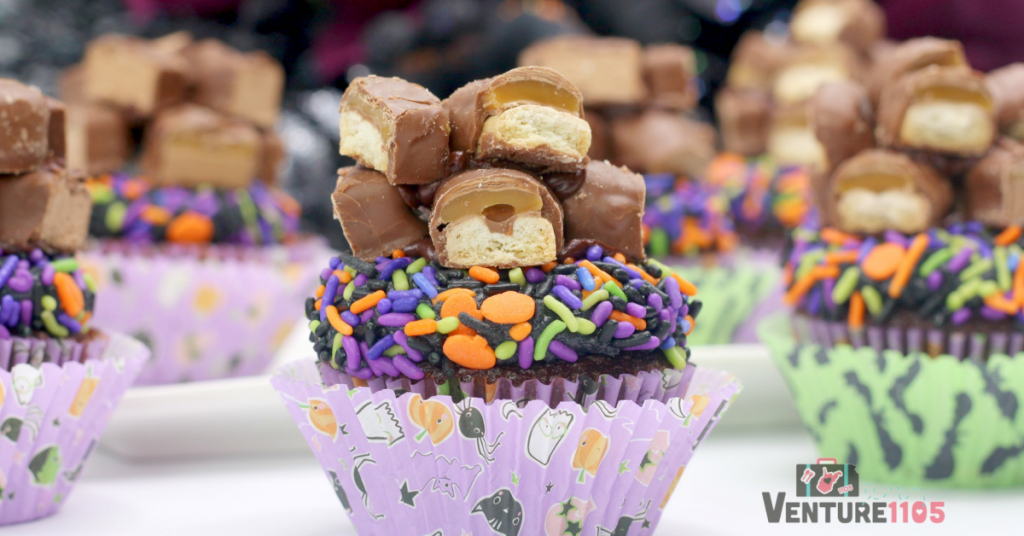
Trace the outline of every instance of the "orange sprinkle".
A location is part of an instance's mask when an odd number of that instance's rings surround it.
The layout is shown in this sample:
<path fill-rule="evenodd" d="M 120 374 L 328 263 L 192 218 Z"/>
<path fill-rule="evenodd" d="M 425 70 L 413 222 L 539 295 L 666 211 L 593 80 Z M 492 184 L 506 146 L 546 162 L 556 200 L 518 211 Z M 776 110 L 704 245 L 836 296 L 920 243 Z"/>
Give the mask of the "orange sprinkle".
<path fill-rule="evenodd" d="M 1013 225 L 1008 227 L 1002 232 L 997 235 L 994 239 L 995 245 L 1007 246 L 1017 241 L 1021 236 L 1024 231 L 1021 226 Z"/>
<path fill-rule="evenodd" d="M 284 193 L 283 191 L 274 189 L 276 190 L 272 190 L 272 194 L 282 211 L 289 215 L 297 217 L 301 215 L 301 205 L 290 196 Z"/>
<path fill-rule="evenodd" d="M 791 262 L 787 261 L 784 267 L 783 272 L 783 284 L 786 288 L 793 282 L 794 272 L 794 268 Z"/>
<path fill-rule="evenodd" d="M 167 209 L 151 205 L 146 205 L 140 213 L 140 218 L 149 223 L 156 226 L 164 226 L 171 220 L 172 214 Z"/>
<path fill-rule="evenodd" d="M 563 260 L 562 264 L 573 264 L 575 261 L 575 259 L 571 257 L 568 257 Z"/>
<path fill-rule="evenodd" d="M 480 307 L 480 311 L 484 318 L 498 324 L 516 324 L 528 321 L 533 318 L 535 311 L 535 302 L 533 298 L 518 292 L 504 292 L 489 297 L 483 301 Z"/>
<path fill-rule="evenodd" d="M 319 310 L 321 307 L 322 303 L 322 299 L 318 299 L 315 301 L 314 308 L 315 310 Z"/>
<path fill-rule="evenodd" d="M 469 269 L 469 276 L 479 281 L 489 284 L 496 284 L 499 280 L 499 275 L 497 271 L 481 266 L 474 266 Z"/>
<path fill-rule="evenodd" d="M 479 310 L 474 296 L 469 296 L 462 294 L 449 297 L 442 306 L 440 313 L 442 318 L 454 317 L 458 318 L 460 313 L 465 312 L 477 320 L 481 320 L 483 316 Z M 452 332 L 454 334 L 473 335 L 477 332 L 466 326 L 460 324 L 458 328 Z"/>
<path fill-rule="evenodd" d="M 130 179 L 123 182 L 121 194 L 128 200 L 135 200 L 145 193 L 148 189 L 147 184 L 143 181 L 136 179 Z"/>
<path fill-rule="evenodd" d="M 785 303 L 792 305 L 796 304 L 813 286 L 818 280 L 824 277 L 837 277 L 839 273 L 839 268 L 835 266 L 816 266 L 803 276 L 797 280 L 789 289 L 784 296 Z"/>
<path fill-rule="evenodd" d="M 615 253 L 613 257 L 613 258 L 621 263 L 625 263 L 627 261 L 626 260 L 625 256 L 621 253 Z"/>
<path fill-rule="evenodd" d="M 902 292 L 910 278 L 919 260 L 926 249 L 929 242 L 929 238 L 926 234 L 922 233 L 915 236 L 908 249 L 906 254 L 902 259 L 890 283 L 888 292 L 891 298 L 897 299 L 901 296 Z"/>
<path fill-rule="evenodd" d="M 325 286 L 326 285 L 320 284 L 316 290 L 315 295 L 316 298 L 322 298 L 325 292 Z"/>
<path fill-rule="evenodd" d="M 63 308 L 68 315 L 75 318 L 84 309 L 85 303 L 84 297 L 81 290 L 75 282 L 72 276 L 63 272 L 58 272 L 54 274 L 53 284 L 56 288 L 57 294 Z"/>
<path fill-rule="evenodd" d="M 816 279 L 820 279 L 837 278 L 840 274 L 840 270 L 838 266 L 830 265 L 822 265 L 812 268 L 811 272 Z"/>
<path fill-rule="evenodd" d="M 608 317 L 619 322 L 628 322 L 634 325 L 638 331 L 646 330 L 646 321 L 632 316 L 622 312 L 613 310 Z"/>
<path fill-rule="evenodd" d="M 862 262 L 861 267 L 865 276 L 877 281 L 881 281 L 892 277 L 896 272 L 906 254 L 906 249 L 898 244 L 889 242 L 877 245 L 866 255 Z"/>
<path fill-rule="evenodd" d="M 611 282 L 621 288 L 622 284 L 617 280 L 599 268 L 588 260 L 582 260 L 579 265 L 585 268 L 595 277 L 604 282 Z"/>
<path fill-rule="evenodd" d="M 421 319 L 407 323 L 404 327 L 404 331 L 407 336 L 418 336 L 431 334 L 436 332 L 436 320 L 427 318 L 429 319 Z"/>
<path fill-rule="evenodd" d="M 690 329 L 687 331 L 685 335 L 689 336 L 692 332 L 696 326 L 696 322 L 694 318 L 690 315 L 685 315 L 684 320 L 688 321 L 690 325 Z"/>
<path fill-rule="evenodd" d="M 523 322 L 514 326 L 510 329 L 510 337 L 514 340 L 518 342 L 523 340 L 532 333 L 532 328 L 531 324 L 527 322 Z"/>
<path fill-rule="evenodd" d="M 858 254 L 859 252 L 855 250 L 843 250 L 839 251 L 828 252 L 825 257 L 825 262 L 828 264 L 844 264 L 853 263 L 857 261 Z"/>
<path fill-rule="evenodd" d="M 454 362 L 466 368 L 481 370 L 492 369 L 496 364 L 496 355 L 484 338 L 478 335 L 471 335 L 455 334 L 448 337 L 443 346 L 443 353 Z"/>
<path fill-rule="evenodd" d="M 558 261 L 551 261 L 549 262 L 544 264 L 540 267 L 542 271 L 546 272 L 550 272 L 553 269 L 558 265 Z"/>
<path fill-rule="evenodd" d="M 453 296 L 464 295 L 471 297 L 475 297 L 475 292 L 466 288 L 455 288 L 444 291 L 438 294 L 432 301 L 434 304 L 445 301 Z"/>
<path fill-rule="evenodd" d="M 854 291 L 850 297 L 850 301 L 848 321 L 848 325 L 851 329 L 858 330 L 862 328 L 864 324 L 866 305 L 860 291 Z"/>
<path fill-rule="evenodd" d="M 349 272 L 342 270 L 335 270 L 332 274 L 338 277 L 340 283 L 347 283 L 352 280 L 352 276 Z"/>
<path fill-rule="evenodd" d="M 329 305 L 326 310 L 327 319 L 334 328 L 336 330 L 343 335 L 350 336 L 354 333 L 352 327 L 342 320 L 338 311 L 334 305 Z"/>
<path fill-rule="evenodd" d="M 353 383 L 355 387 L 367 387 L 369 383 L 365 380 L 356 377 L 352 377 Z"/>
<path fill-rule="evenodd" d="M 581 289 L 582 298 L 585 299 L 591 294 L 596 291 L 596 287 L 594 291 L 589 291 L 585 289 Z"/>
<path fill-rule="evenodd" d="M 1007 299 L 1001 292 L 997 292 L 985 298 L 984 299 L 984 303 L 991 308 L 1001 311 L 1009 315 L 1016 315 L 1019 311 L 1021 306 L 1014 301 Z"/>
<path fill-rule="evenodd" d="M 678 282 L 680 287 L 680 291 L 684 294 L 691 297 L 697 295 L 698 291 L 697 287 L 692 283 L 686 280 L 677 274 L 673 273 L 671 276 Z"/>
<path fill-rule="evenodd" d="M 400 249 L 394 249 L 392 253 L 392 258 L 395 259 L 400 258 L 405 256 L 404 252 Z"/>
<path fill-rule="evenodd" d="M 187 211 L 174 218 L 168 225 L 166 229 L 166 237 L 168 241 L 178 243 L 188 243 L 199 244 L 208 243 L 212 240 L 214 233 L 214 226 L 212 220 L 208 217 L 202 214 L 192 211 Z"/>
<path fill-rule="evenodd" d="M 1013 282 L 1013 301 L 1024 308 L 1024 262 L 1019 263 L 1014 275 Z"/>
<path fill-rule="evenodd" d="M 386 297 L 386 294 L 382 289 L 357 300 L 350 305 L 350 311 L 354 314 L 359 314 L 377 305 L 379 301 Z"/>
<path fill-rule="evenodd" d="M 825 242 L 834 245 L 841 245 L 849 241 L 860 243 L 860 239 L 855 236 L 846 233 L 834 228 L 823 228 L 820 233 L 820 238 Z"/>
<path fill-rule="evenodd" d="M 648 274 L 645 270 L 634 264 L 630 263 L 625 265 L 630 268 L 631 268 L 640 273 L 642 278 L 646 281 L 652 283 L 650 284 L 656 285 L 659 281 L 658 279 Z"/>

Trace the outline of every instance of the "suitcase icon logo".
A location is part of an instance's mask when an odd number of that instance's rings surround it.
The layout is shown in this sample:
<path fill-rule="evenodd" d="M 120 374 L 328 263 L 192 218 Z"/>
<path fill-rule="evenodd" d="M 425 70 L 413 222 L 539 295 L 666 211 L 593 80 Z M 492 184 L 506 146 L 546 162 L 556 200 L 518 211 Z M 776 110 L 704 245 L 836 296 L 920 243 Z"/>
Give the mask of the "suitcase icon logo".
<path fill-rule="evenodd" d="M 859 476 L 856 470 L 856 466 L 851 464 L 839 464 L 835 458 L 819 458 L 815 464 L 797 464 L 796 477 L 797 496 L 804 497 L 857 497 L 859 493 Z"/>

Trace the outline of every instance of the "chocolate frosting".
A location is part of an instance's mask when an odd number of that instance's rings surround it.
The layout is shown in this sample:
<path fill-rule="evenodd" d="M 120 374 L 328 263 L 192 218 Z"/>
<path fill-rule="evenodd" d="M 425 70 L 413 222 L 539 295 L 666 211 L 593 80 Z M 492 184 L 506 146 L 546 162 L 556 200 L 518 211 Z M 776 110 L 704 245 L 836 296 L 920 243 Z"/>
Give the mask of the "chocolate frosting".
<path fill-rule="evenodd" d="M 738 153 L 748 156 L 758 156 L 766 151 L 769 129 L 771 124 L 772 98 L 770 93 L 763 90 L 725 87 L 715 95 L 715 110 L 725 151 Z"/>
<path fill-rule="evenodd" d="M 968 217 L 992 226 L 1001 227 L 1024 224 L 1024 145 L 1012 139 L 1003 139 L 988 152 L 967 175 L 965 180 L 966 208 Z"/>
<path fill-rule="evenodd" d="M 86 239 L 92 206 L 92 199 L 85 186 L 85 176 L 75 173 L 68 173 L 61 165 L 51 162 L 38 170 L 25 174 L 0 178 L 0 247 L 5 251 L 15 251 L 26 252 L 38 247 L 48 253 L 73 253 L 82 247 Z"/>
<path fill-rule="evenodd" d="M 931 37 L 922 37 L 908 40 L 889 49 L 884 49 L 878 53 L 867 80 L 867 86 L 873 102 L 878 103 L 885 87 L 895 82 L 905 74 L 922 69 L 931 65 L 968 67 L 962 45 L 959 41 L 942 39 Z"/>
<path fill-rule="evenodd" d="M 1024 119 L 1024 63 L 1015 63 L 989 72 L 986 77 L 986 85 L 993 99 L 994 111 L 1001 132 L 1010 134 L 1010 130 Z"/>
<path fill-rule="evenodd" d="M 709 125 L 672 113 L 658 110 L 649 110 L 639 115 L 619 120 L 613 124 L 613 134 L 617 162 L 639 172 L 648 173 L 671 173 L 684 176 L 695 177 L 703 175 L 709 162 L 713 159 L 716 153 L 714 128 Z"/>
<path fill-rule="evenodd" d="M 829 169 L 834 169 L 844 161 L 863 150 L 874 146 L 874 112 L 866 89 L 859 83 L 852 81 L 827 83 L 820 87 L 810 102 L 809 115 L 812 127 L 819 142 L 823 147 L 827 156 Z"/>
<path fill-rule="evenodd" d="M 571 196 L 563 201 L 566 240 L 571 243 L 580 240 L 596 241 L 609 249 L 620 252 L 631 260 L 645 260 L 642 225 L 646 190 L 643 177 L 624 167 L 617 167 L 605 161 L 592 161 L 587 166 L 585 179 L 581 188 Z"/>
<path fill-rule="evenodd" d="M 426 225 L 414 216 L 404 202 L 396 187 L 388 182 L 387 178 L 380 172 L 359 167 L 340 168 L 336 189 L 332 195 L 335 217 L 340 223 L 354 255 L 366 261 L 371 261 L 380 255 L 390 255 L 393 251 L 413 244 L 427 235 Z"/>
<path fill-rule="evenodd" d="M 41 165 L 47 157 L 50 110 L 47 99 L 37 88 L 26 85 L 16 80 L 0 78 L 0 173 L 17 173 L 31 170 Z"/>

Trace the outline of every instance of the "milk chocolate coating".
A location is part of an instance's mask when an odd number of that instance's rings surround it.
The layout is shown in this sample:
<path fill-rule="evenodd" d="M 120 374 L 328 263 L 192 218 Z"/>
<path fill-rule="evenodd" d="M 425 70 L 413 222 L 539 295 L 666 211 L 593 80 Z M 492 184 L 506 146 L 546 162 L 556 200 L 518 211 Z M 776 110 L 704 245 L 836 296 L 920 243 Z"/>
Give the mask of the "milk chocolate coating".
<path fill-rule="evenodd" d="M 967 175 L 964 183 L 967 217 L 998 228 L 1024 224 L 1024 145 L 1012 139 L 1003 139 L 988 152 Z"/>
<path fill-rule="evenodd" d="M 47 99 L 37 88 L 23 84 L 17 80 L 0 78 L 0 173 L 17 173 L 33 170 L 42 164 L 48 155 L 48 141 L 50 110 Z"/>
<path fill-rule="evenodd" d="M 1019 139 L 1024 136 L 1024 132 L 1018 131 L 1024 118 L 1024 63 L 1014 63 L 988 73 L 986 77 L 986 85 L 993 99 L 994 112 L 1001 132 Z"/>
<path fill-rule="evenodd" d="M 755 156 L 765 153 L 769 129 L 771 124 L 772 102 L 771 94 L 765 90 L 725 87 L 715 95 L 715 110 L 725 150 L 748 156 Z"/>
<path fill-rule="evenodd" d="M 262 159 L 258 176 L 260 180 L 269 185 L 274 186 L 278 184 L 280 177 L 281 167 L 286 157 L 286 150 L 283 142 L 279 136 L 273 131 L 266 131 L 261 133 L 262 143 Z"/>
<path fill-rule="evenodd" d="M 415 217 L 404 203 L 395 186 L 391 184 L 381 172 L 360 167 L 340 168 L 336 189 L 332 195 L 335 219 L 339 220 L 346 238 L 354 255 L 366 261 L 371 261 L 378 256 L 389 255 L 396 249 L 400 249 L 413 244 L 427 235 L 427 225 Z"/>
<path fill-rule="evenodd" d="M 582 186 L 575 194 L 563 201 L 566 241 L 591 240 L 604 244 L 607 248 L 621 253 L 631 260 L 640 261 L 645 259 L 642 232 L 642 222 L 646 192 L 644 178 L 624 167 L 617 167 L 605 161 L 591 161 L 586 168 L 586 176 Z"/>
<path fill-rule="evenodd" d="M 806 102 L 812 97 L 813 93 L 795 96 L 786 93 L 791 90 L 783 83 L 792 80 L 785 75 L 791 73 L 791 69 L 801 69 L 811 66 L 822 66 L 837 67 L 844 80 L 861 80 L 865 76 L 866 70 L 862 56 L 844 43 L 837 42 L 818 45 L 802 45 L 792 47 L 783 62 L 775 72 L 776 76 L 773 86 L 773 96 L 777 102 L 784 104 L 794 104 Z M 834 78 L 827 81 L 840 81 Z"/>
<path fill-rule="evenodd" d="M 85 69 L 83 64 L 79 63 L 68 67 L 61 71 L 58 80 L 58 90 L 60 99 L 68 104 L 88 101 L 88 97 L 85 93 Z"/>
<path fill-rule="evenodd" d="M 646 88 L 643 80 L 642 49 L 637 41 L 625 38 L 567 35 L 536 42 L 524 50 L 519 57 L 518 66 L 540 66 L 552 68 L 563 75 L 581 91 L 588 104 L 593 106 L 632 105 L 641 103 L 647 96 Z"/>
<path fill-rule="evenodd" d="M 699 91 L 697 86 L 695 54 L 691 48 L 676 44 L 648 45 L 644 50 L 643 61 L 644 77 L 650 96 L 650 103 L 655 106 L 678 111 L 690 110 L 696 105 Z"/>
<path fill-rule="evenodd" d="M 61 101 L 47 97 L 47 102 L 50 112 L 50 117 L 48 125 L 48 153 L 50 157 L 65 159 L 66 147 L 66 106 Z"/>
<path fill-rule="evenodd" d="M 544 184 L 536 178 L 524 172 L 510 169 L 487 168 L 465 171 L 448 178 L 442 183 L 435 196 L 429 224 L 430 237 L 436 249 L 439 261 L 444 266 L 451 266 L 446 249 L 447 237 L 440 218 L 441 213 L 446 204 L 469 192 L 482 189 L 517 189 L 538 195 L 542 201 L 540 215 L 551 223 L 556 245 L 556 255 L 563 246 L 564 223 L 562 207 Z M 506 232 L 514 223 L 516 217 L 512 216 L 500 222 L 485 221 L 492 232 Z M 509 268 L 514 266 L 496 266 L 500 268 Z"/>
<path fill-rule="evenodd" d="M 716 153 L 714 128 L 709 125 L 668 112 L 649 110 L 640 115 L 616 121 L 613 126 L 613 137 L 617 162 L 633 170 L 644 173 L 673 173 L 677 175 L 693 177 L 701 176 Z"/>
<path fill-rule="evenodd" d="M 182 53 L 191 63 L 190 74 L 194 84 L 193 101 L 224 113 L 236 116 L 253 122 L 263 128 L 272 128 L 278 118 L 285 76 L 283 67 L 267 53 L 260 51 L 242 53 L 214 39 L 206 39 L 182 48 Z M 168 42 L 169 45 L 180 46 L 179 43 Z"/>
<path fill-rule="evenodd" d="M 90 175 L 96 175 L 118 171 L 123 167 L 132 150 L 130 130 L 127 120 L 121 111 L 108 105 L 83 102 L 70 104 L 67 111 L 67 168 Z"/>
<path fill-rule="evenodd" d="M 398 78 L 388 78 L 370 76 L 358 78 L 351 83 L 342 98 L 341 111 L 345 111 L 352 106 L 350 100 L 360 96 L 380 113 L 381 120 L 390 127 L 391 135 L 384 142 L 388 157 L 387 169 L 381 170 L 392 184 L 420 184 L 432 182 L 444 177 L 449 159 L 449 118 L 438 98 L 425 88 Z M 360 164 L 368 167 L 369 162 L 364 162 L 356 155 L 346 155 L 355 157 Z M 383 134 L 383 125 L 375 125 Z M 366 118 L 369 122 L 374 122 L 374 118 Z"/>
<path fill-rule="evenodd" d="M 838 36 L 838 40 L 848 44 L 860 51 L 867 52 L 875 42 L 884 37 L 886 33 L 886 21 L 885 14 L 881 7 L 871 0 L 805 0 L 798 3 L 793 16 L 794 22 L 810 8 L 827 3 L 842 9 L 846 17 Z M 801 42 L 799 32 L 793 32 L 794 41 Z M 807 41 L 814 44 L 816 41 Z"/>
<path fill-rule="evenodd" d="M 442 106 L 448 114 L 451 126 L 449 142 L 451 151 L 458 151 L 467 154 L 475 153 L 476 148 L 483 122 L 483 118 L 478 117 L 477 101 L 480 94 L 490 83 L 492 78 L 473 81 L 458 89 L 442 102 Z"/>
<path fill-rule="evenodd" d="M 22 175 L 0 177 L 0 246 L 6 252 L 24 252 L 39 248 L 49 253 L 73 253 L 81 248 L 86 240 L 92 207 L 92 199 L 85 186 L 85 176 L 68 172 L 54 162 L 39 169 Z"/>
<path fill-rule="evenodd" d="M 187 97 L 189 81 L 187 61 L 179 54 L 168 52 L 150 41 L 137 37 L 113 34 L 106 34 L 89 43 L 83 63 L 84 69 L 84 88 L 86 97 L 91 100 L 104 102 L 120 107 L 133 119 L 144 119 L 163 109 L 176 105 Z M 118 64 L 109 67 L 112 58 L 117 58 Z M 135 61 L 139 64 L 126 65 L 125 61 Z"/>
<path fill-rule="evenodd" d="M 962 44 L 958 41 L 941 39 L 932 37 L 922 37 L 908 40 L 890 49 L 879 52 L 867 78 L 867 86 L 873 102 L 878 103 L 885 87 L 895 82 L 904 75 L 931 65 L 968 67 Z"/>
<path fill-rule="evenodd" d="M 742 36 L 733 50 L 727 75 L 727 85 L 734 88 L 749 89 L 757 89 L 771 92 L 775 74 L 793 51 L 793 47 L 789 45 L 782 39 L 769 39 L 762 31 L 746 31 Z"/>
<path fill-rule="evenodd" d="M 828 83 L 820 87 L 811 101 L 809 111 L 810 120 L 816 136 L 823 147 L 827 156 L 829 169 L 834 169 L 844 161 L 863 150 L 874 146 L 874 114 L 866 88 L 854 81 Z"/>
<path fill-rule="evenodd" d="M 588 157 L 592 160 L 603 160 L 612 158 L 611 128 L 608 121 L 599 110 L 587 108 L 584 118 L 590 126 L 591 132 L 591 143 L 588 153 Z"/>

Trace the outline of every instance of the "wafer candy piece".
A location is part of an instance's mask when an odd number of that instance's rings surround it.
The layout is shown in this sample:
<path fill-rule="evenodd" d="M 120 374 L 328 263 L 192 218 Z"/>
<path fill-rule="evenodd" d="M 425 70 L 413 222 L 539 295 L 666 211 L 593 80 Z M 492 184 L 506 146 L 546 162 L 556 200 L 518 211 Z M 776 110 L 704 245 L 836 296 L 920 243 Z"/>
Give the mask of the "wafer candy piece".
<path fill-rule="evenodd" d="M 945 67 L 931 66 L 903 76 L 897 82 L 886 87 L 878 106 L 876 137 L 880 146 L 919 149 L 961 156 L 980 156 L 991 146 L 996 133 L 992 99 L 980 74 L 960 67 Z"/>
<path fill-rule="evenodd" d="M 676 44 L 659 44 L 646 46 L 643 55 L 643 76 L 650 94 L 650 103 L 659 107 L 682 111 L 689 110 L 696 106 L 699 95 L 696 74 L 696 58 L 692 48 Z"/>
<path fill-rule="evenodd" d="M 543 171 L 575 171 L 584 167 L 591 140 L 590 127 L 583 118 L 583 97 L 571 82 L 553 70 L 545 67 L 520 67 L 493 78 L 473 82 L 453 93 L 443 104 L 451 121 L 451 150 L 464 152 L 479 160 L 501 160 L 514 162 Z"/>
<path fill-rule="evenodd" d="M 885 87 L 897 81 L 904 75 L 932 65 L 947 67 L 959 67 L 967 69 L 968 65 L 962 45 L 959 41 L 942 39 L 931 37 L 922 37 L 908 40 L 891 46 L 881 45 L 881 51 L 876 51 L 873 64 L 866 81 L 873 102 L 877 104 Z"/>
<path fill-rule="evenodd" d="M 810 103 L 809 116 L 815 136 L 825 153 L 827 170 L 831 170 L 847 159 L 863 150 L 874 146 L 874 112 L 866 89 L 855 81 L 843 81 L 825 84 L 819 88 Z"/>
<path fill-rule="evenodd" d="M 67 108 L 67 168 L 91 175 L 96 175 L 115 172 L 121 169 L 131 152 L 130 128 L 124 114 L 119 110 L 108 105 L 91 103 L 74 103 Z"/>
<path fill-rule="evenodd" d="M 584 240 L 602 244 L 605 249 L 620 252 L 632 261 L 645 260 L 642 223 L 645 199 L 645 183 L 643 177 L 624 167 L 618 167 L 603 161 L 591 161 L 586 168 L 583 184 L 574 194 L 563 201 L 565 224 L 565 241 Z"/>
<path fill-rule="evenodd" d="M 809 116 L 809 102 L 784 106 L 779 106 L 774 110 L 767 145 L 767 152 L 781 165 L 796 165 L 805 166 L 818 171 L 824 171 L 828 169 L 828 158 L 824 148 L 817 138 Z"/>
<path fill-rule="evenodd" d="M 1004 139 L 989 151 L 966 176 L 964 189 L 967 200 L 967 214 L 969 218 L 996 227 L 1006 227 L 1012 225 L 1024 225 L 1024 146 L 1012 139 Z"/>
<path fill-rule="evenodd" d="M 437 181 L 445 175 L 449 154 L 449 118 L 439 99 L 423 87 L 401 79 L 370 76 L 355 79 L 344 93 L 340 109 L 340 153 L 354 158 L 360 165 L 383 172 L 391 184 L 422 184 Z"/>
<path fill-rule="evenodd" d="M 84 67 L 85 95 L 90 100 L 106 102 L 124 109 L 134 116 L 146 118 L 152 116 L 158 111 L 181 102 L 186 97 L 188 64 L 181 55 L 167 52 L 152 42 L 141 38 L 110 34 L 96 39 L 88 45 L 83 63 Z"/>
<path fill-rule="evenodd" d="M 335 219 L 339 220 L 353 254 L 363 260 L 370 261 L 381 255 L 390 255 L 394 250 L 404 248 L 427 236 L 427 228 L 424 222 L 416 218 L 402 199 L 397 186 L 391 184 L 381 172 L 360 167 L 348 167 L 340 170 L 335 191 L 332 196 Z"/>
<path fill-rule="evenodd" d="M 47 157 L 50 110 L 46 97 L 36 88 L 22 83 L 16 80 L 0 78 L 0 173 L 17 173 L 33 170 L 42 164 Z"/>
<path fill-rule="evenodd" d="M 248 122 L 227 117 L 207 108 L 192 104 L 186 104 L 161 113 L 146 131 L 140 168 L 158 184 L 193 187 L 205 184 L 224 189 L 246 188 L 256 176 L 262 163 L 261 136 L 257 129 Z"/>
<path fill-rule="evenodd" d="M 986 85 L 993 99 L 994 111 L 1000 132 L 1019 141 L 1024 141 L 1024 63 L 1015 63 L 989 72 L 986 77 Z"/>
<path fill-rule="evenodd" d="M 539 265 L 555 260 L 563 242 L 563 210 L 546 186 L 531 175 L 510 169 L 480 169 L 460 173 L 446 180 L 437 192 L 429 224 L 431 237 L 442 265 L 454 268 L 469 268 L 475 266 L 486 266 L 508 268 Z"/>
<path fill-rule="evenodd" d="M 819 44 L 843 42 L 861 51 L 865 52 L 886 33 L 886 21 L 884 12 L 881 7 L 871 0 L 805 0 L 798 3 L 791 20 L 790 29 L 793 40 L 798 43 Z"/>
<path fill-rule="evenodd" d="M 715 95 L 715 110 L 725 150 L 749 156 L 755 156 L 765 153 L 773 106 L 770 93 L 761 89 L 725 87 Z"/>
<path fill-rule="evenodd" d="M 727 73 L 727 86 L 740 89 L 756 89 L 771 92 L 777 70 L 784 65 L 794 48 L 782 39 L 774 39 L 770 38 L 760 31 L 746 31 L 737 43 L 730 57 L 729 69 Z"/>
<path fill-rule="evenodd" d="M 32 172 L 15 176 L 0 177 L 0 247 L 6 252 L 24 252 L 39 248 L 49 253 L 73 253 L 82 247 L 87 236 L 92 200 L 86 188 L 83 175 L 68 172 L 61 166 L 52 163 Z"/>
<path fill-rule="evenodd" d="M 258 178 L 267 184 L 273 186 L 278 184 L 280 177 L 281 167 L 286 157 L 286 149 L 284 144 L 280 137 L 273 131 L 266 131 L 261 133 L 261 138 L 262 144 L 261 148 L 262 158 L 258 174 Z"/>
<path fill-rule="evenodd" d="M 589 105 L 594 106 L 639 104 L 648 96 L 642 76 L 643 70 L 643 52 L 639 42 L 624 38 L 603 38 L 580 36 L 562 36 L 535 43 L 521 52 L 518 62 L 520 66 L 539 66 L 551 68 L 561 74 L 577 87 Z"/>
<path fill-rule="evenodd" d="M 190 62 L 192 69 L 191 74 L 195 83 L 194 101 L 229 115 L 248 120 L 263 128 L 273 128 L 279 115 L 285 76 L 283 67 L 269 55 L 261 51 L 243 53 L 233 49 L 215 39 L 206 39 L 193 44 L 184 49 L 182 53 Z"/>
<path fill-rule="evenodd" d="M 796 48 L 788 55 L 782 66 L 778 69 L 773 86 L 773 95 L 777 102 L 783 104 L 794 104 L 804 102 L 811 98 L 820 86 L 826 83 L 859 78 L 863 69 L 857 54 L 844 44 L 834 43 L 826 45 L 807 45 Z"/>
<path fill-rule="evenodd" d="M 631 169 L 646 173 L 669 173 L 692 177 L 702 176 L 707 166 L 716 154 L 714 129 L 709 125 L 668 112 L 656 110 L 649 110 L 637 116 L 617 120 L 613 125 L 614 149 L 617 161 Z"/>

